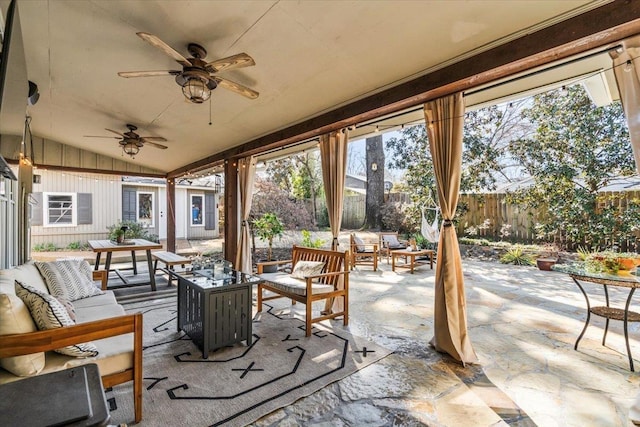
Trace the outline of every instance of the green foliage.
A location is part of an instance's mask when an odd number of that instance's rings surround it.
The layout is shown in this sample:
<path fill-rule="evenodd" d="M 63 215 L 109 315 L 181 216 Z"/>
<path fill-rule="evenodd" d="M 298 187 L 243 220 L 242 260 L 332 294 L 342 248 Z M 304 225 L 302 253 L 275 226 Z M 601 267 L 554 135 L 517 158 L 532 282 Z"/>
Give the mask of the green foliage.
<path fill-rule="evenodd" d="M 524 251 L 523 247 L 517 245 L 507 250 L 505 254 L 500 258 L 500 262 L 504 264 L 510 264 L 526 266 L 534 265 L 534 261 L 532 256 Z"/>
<path fill-rule="evenodd" d="M 83 250 L 88 246 L 79 241 L 75 241 L 77 242 L 72 242 L 67 245 L 66 249 L 71 250 Z"/>
<path fill-rule="evenodd" d="M 58 250 L 58 249 L 54 243 L 48 242 L 49 243 L 35 244 L 32 250 L 35 252 L 54 252 Z"/>
<path fill-rule="evenodd" d="M 318 239 L 313 239 L 312 240 L 310 231 L 306 230 L 301 231 L 302 235 L 302 239 L 301 246 L 303 246 L 313 248 L 321 248 L 325 243 L 326 242 L 322 239 L 316 238 Z"/>
<path fill-rule="evenodd" d="M 562 96 L 557 90 L 536 96 L 531 107 L 523 110 L 523 119 L 536 124 L 536 133 L 514 141 L 511 147 L 513 157 L 533 178 L 533 185 L 508 195 L 507 202 L 519 204 L 524 208 L 548 211 L 548 215 L 540 218 L 536 230 L 540 240 L 551 241 L 562 246 L 568 243 L 586 245 L 593 248 L 609 247 L 625 240 L 633 238 L 633 233 L 640 228 L 640 202 L 632 199 L 625 209 L 619 207 L 617 197 L 598 192 L 616 177 L 634 174 L 635 169 L 626 122 L 619 102 L 603 107 L 594 107 L 581 85 L 570 86 L 567 96 Z"/>
<path fill-rule="evenodd" d="M 259 218 L 254 220 L 252 225 L 255 232 L 261 240 L 268 242 L 268 261 L 271 261 L 273 238 L 282 236 L 284 230 L 284 226 L 278 217 L 272 213 L 265 213 Z"/>
<path fill-rule="evenodd" d="M 122 233 L 122 227 L 127 227 L 127 230 L 125 234 L 125 239 L 134 239 L 136 238 L 143 239 L 155 242 L 159 242 L 159 238 L 156 234 L 150 233 L 144 224 L 129 220 L 122 221 L 122 220 L 117 223 L 107 227 L 109 234 L 108 238 L 111 240 L 116 240 L 117 236 Z"/>

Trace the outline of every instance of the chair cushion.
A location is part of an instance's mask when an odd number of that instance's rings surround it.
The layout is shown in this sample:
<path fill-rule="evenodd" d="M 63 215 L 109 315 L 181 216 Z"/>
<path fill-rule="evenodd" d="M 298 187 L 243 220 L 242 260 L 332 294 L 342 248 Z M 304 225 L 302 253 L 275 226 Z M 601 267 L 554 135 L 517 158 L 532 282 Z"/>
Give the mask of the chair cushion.
<path fill-rule="evenodd" d="M 12 294 L 0 293 L 0 335 L 27 333 L 38 331 L 34 322 L 27 307 L 17 295 Z M 26 355 L 4 358 L 0 359 L 0 366 L 13 374 L 17 376 L 34 376 L 41 372 L 45 366 L 45 352 L 39 352 Z"/>
<path fill-rule="evenodd" d="M 399 246 L 405 247 L 405 245 L 402 245 L 399 241 L 396 234 L 386 234 L 386 235 L 382 235 L 382 239 L 384 243 L 386 243 L 387 247 L 401 247 Z"/>
<path fill-rule="evenodd" d="M 354 242 L 356 245 L 356 250 L 359 252 L 364 252 L 365 250 L 365 242 L 360 238 L 354 235 L 353 238 Z"/>
<path fill-rule="evenodd" d="M 298 261 L 295 265 L 291 273 L 291 276 L 298 279 L 303 279 L 309 276 L 314 276 L 318 275 L 322 273 L 325 266 L 325 262 L 313 261 Z"/>
<path fill-rule="evenodd" d="M 16 294 L 28 307 L 32 317 L 39 330 L 46 330 L 75 325 L 75 322 L 70 318 L 66 308 L 54 297 L 16 280 Z M 93 343 L 89 342 L 67 346 L 54 351 L 65 355 L 77 357 L 90 357 L 98 355 L 98 351 Z"/>
<path fill-rule="evenodd" d="M 83 260 L 61 260 L 49 262 L 37 262 L 35 263 L 44 278 L 51 295 L 63 298 L 70 301 L 75 301 L 81 299 L 103 294 L 103 291 L 96 287 L 93 280 L 91 267 L 87 261 Z"/>
<path fill-rule="evenodd" d="M 280 273 L 268 273 L 259 275 L 259 277 L 275 288 L 288 292 L 304 296 L 306 293 L 306 282 L 299 279 L 294 278 L 289 274 L 278 272 Z M 320 283 L 312 283 L 312 294 L 316 294 L 330 292 L 334 291 L 334 286 Z"/>

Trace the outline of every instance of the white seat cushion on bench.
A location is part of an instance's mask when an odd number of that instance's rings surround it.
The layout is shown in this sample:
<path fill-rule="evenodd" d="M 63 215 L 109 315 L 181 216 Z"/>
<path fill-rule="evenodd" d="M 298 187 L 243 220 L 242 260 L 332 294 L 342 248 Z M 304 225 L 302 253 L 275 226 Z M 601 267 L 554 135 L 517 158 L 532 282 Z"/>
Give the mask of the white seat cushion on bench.
<path fill-rule="evenodd" d="M 281 272 L 274 273 L 266 273 L 259 275 L 260 278 L 268 282 L 270 286 L 272 286 L 278 289 L 300 295 L 306 295 L 306 281 L 294 278 L 289 274 Z M 313 290 L 312 293 L 317 294 L 331 292 L 334 290 L 333 286 L 320 283 L 312 283 Z"/>

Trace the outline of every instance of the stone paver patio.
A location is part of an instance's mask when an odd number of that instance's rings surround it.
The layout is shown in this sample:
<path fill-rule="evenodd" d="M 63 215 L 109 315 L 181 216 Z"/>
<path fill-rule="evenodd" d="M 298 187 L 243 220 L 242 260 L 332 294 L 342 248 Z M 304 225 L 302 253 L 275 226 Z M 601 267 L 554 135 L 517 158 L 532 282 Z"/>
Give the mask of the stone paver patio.
<path fill-rule="evenodd" d="M 433 333 L 434 270 L 422 265 L 413 275 L 404 270 L 395 274 L 385 260 L 381 262 L 379 271 L 373 272 L 370 266 L 360 266 L 350 275 L 350 331 L 394 350 L 393 354 L 366 368 L 256 422 L 256 426 L 468 426 L 632 426 L 627 414 L 638 392 L 639 375 L 629 371 L 621 322 L 611 321 L 606 347 L 601 345 L 604 319 L 594 316 L 577 352 L 572 348 L 586 318 L 585 300 L 569 276 L 562 273 L 540 271 L 535 268 L 463 259 L 470 338 L 479 358 L 479 364 L 463 367 L 445 355 L 438 354 L 428 345 Z M 640 360 L 639 324 L 630 324 L 631 348 L 637 368 Z M 197 251 L 221 248 L 220 240 L 190 246 Z M 613 304 L 622 304 L 627 294 L 613 289 L 610 295 Z M 603 295 L 599 286 L 586 284 L 586 290 Z M 293 310 L 300 317 L 305 310 L 300 305 Z M 331 323 L 336 328 L 343 327 L 341 321 Z"/>

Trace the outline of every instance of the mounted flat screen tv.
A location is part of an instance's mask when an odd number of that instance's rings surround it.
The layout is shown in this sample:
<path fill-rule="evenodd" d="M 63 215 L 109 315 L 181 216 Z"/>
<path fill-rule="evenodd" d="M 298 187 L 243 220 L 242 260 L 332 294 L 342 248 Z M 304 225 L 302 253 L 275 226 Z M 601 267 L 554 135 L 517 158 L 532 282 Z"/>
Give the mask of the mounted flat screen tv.
<path fill-rule="evenodd" d="M 0 0 L 0 10 L 2 14 L 4 25 L 2 29 L 2 50 L 0 54 L 0 135 L 22 135 L 24 128 L 24 119 L 27 103 L 27 99 L 29 88 L 26 70 L 26 66 L 20 21 L 16 0 Z M 16 179 L 4 158 L 0 154 L 0 175 L 12 179 Z"/>

